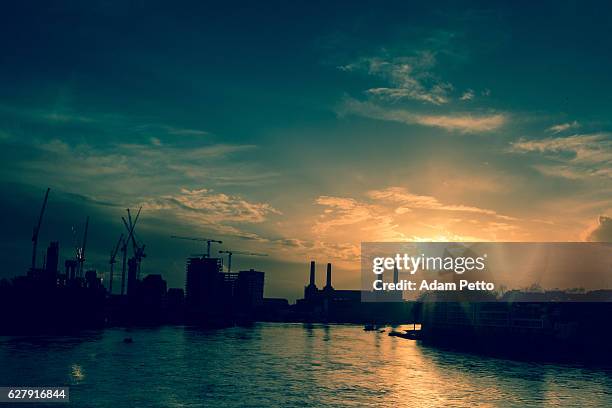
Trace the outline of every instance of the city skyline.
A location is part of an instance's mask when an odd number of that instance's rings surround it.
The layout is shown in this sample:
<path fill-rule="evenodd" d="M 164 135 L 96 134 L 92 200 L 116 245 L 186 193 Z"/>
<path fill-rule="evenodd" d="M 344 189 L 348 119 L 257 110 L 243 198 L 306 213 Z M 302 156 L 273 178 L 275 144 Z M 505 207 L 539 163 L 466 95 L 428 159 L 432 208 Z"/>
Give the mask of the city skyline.
<path fill-rule="evenodd" d="M 610 118 L 610 26 L 597 23 L 609 10 L 610 5 L 588 6 L 572 3 L 533 4 L 526 15 L 503 5 L 473 2 L 471 7 L 448 4 L 438 9 L 411 4 L 391 3 L 386 9 L 358 4 L 195 5 L 183 11 L 161 5 L 143 7 L 112 3 L 92 9 L 78 3 L 33 11 L 17 4 L 0 17 L 4 50 L 0 62 L 0 139 L 3 233 L 0 237 L 0 255 L 7 261 L 0 278 L 23 275 L 29 266 L 32 231 L 46 187 L 52 189 L 40 234 L 39 259 L 50 241 L 59 241 L 62 260 L 71 255 L 76 236 L 80 237 L 86 216 L 91 216 L 87 266 L 108 273 L 108 255 L 124 228 L 120 219 L 126 208 L 143 208 L 137 231 L 149 255 L 142 263 L 143 275 L 161 273 L 171 287 L 184 287 L 185 257 L 203 251 L 204 246 L 170 239 L 171 235 L 212 237 L 225 242 L 213 250 L 230 249 L 268 253 L 266 258 L 233 258 L 236 268 L 266 271 L 266 297 L 300 298 L 308 275 L 308 260 L 334 264 L 334 286 L 358 289 L 360 241 L 612 241 L 612 142 Z M 323 287 L 324 270 L 318 270 L 317 285 Z"/>

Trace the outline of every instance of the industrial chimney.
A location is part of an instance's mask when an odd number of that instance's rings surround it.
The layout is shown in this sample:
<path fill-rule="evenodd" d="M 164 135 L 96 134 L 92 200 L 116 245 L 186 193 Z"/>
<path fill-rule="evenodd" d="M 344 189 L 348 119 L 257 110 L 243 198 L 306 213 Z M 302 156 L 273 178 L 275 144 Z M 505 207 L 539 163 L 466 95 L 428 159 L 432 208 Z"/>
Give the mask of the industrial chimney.
<path fill-rule="evenodd" d="M 331 263 L 328 263 L 327 266 L 327 272 L 325 290 L 333 290 L 332 283 L 332 267 Z"/>
<path fill-rule="evenodd" d="M 311 261 L 310 264 L 310 279 L 309 286 L 316 286 L 315 281 L 315 261 Z"/>
<path fill-rule="evenodd" d="M 318 290 L 315 283 L 315 261 L 311 261 L 310 266 L 310 278 L 309 285 L 305 287 L 304 292 L 304 299 L 308 300 L 312 300 L 316 298 L 318 294 Z"/>

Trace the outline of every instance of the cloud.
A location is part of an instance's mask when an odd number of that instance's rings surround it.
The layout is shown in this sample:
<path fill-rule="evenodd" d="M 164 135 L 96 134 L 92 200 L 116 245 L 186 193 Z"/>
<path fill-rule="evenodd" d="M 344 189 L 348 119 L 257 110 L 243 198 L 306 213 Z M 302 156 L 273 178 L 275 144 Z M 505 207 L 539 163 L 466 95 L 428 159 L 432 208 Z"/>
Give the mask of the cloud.
<path fill-rule="evenodd" d="M 194 129 L 177 128 L 173 127 L 165 126 L 166 131 L 167 130 L 168 134 L 174 135 L 191 136 L 204 136 L 209 134 L 208 132 L 200 130 Z"/>
<path fill-rule="evenodd" d="M 539 171 L 541 174 L 553 177 L 559 177 L 573 180 L 577 180 L 582 178 L 586 175 L 582 172 L 581 172 L 570 166 L 562 165 L 545 165 L 533 165 L 532 167 Z"/>
<path fill-rule="evenodd" d="M 54 112 L 45 113 L 41 114 L 41 118 L 47 120 L 51 122 L 66 123 L 78 122 L 85 123 L 94 122 L 96 119 L 86 116 L 69 113 Z"/>
<path fill-rule="evenodd" d="M 480 237 L 473 236 L 469 235 L 461 235 L 453 233 L 449 231 L 445 231 L 444 230 L 436 234 L 425 236 L 418 236 L 418 235 L 411 237 L 411 241 L 418 242 L 486 242 L 487 240 Z"/>
<path fill-rule="evenodd" d="M 190 229 L 212 231 L 222 235 L 263 242 L 267 240 L 255 232 L 232 224 L 262 224 L 269 216 L 281 213 L 269 203 L 248 199 L 243 196 L 193 187 L 204 182 L 217 187 L 231 185 L 258 185 L 273 176 L 232 157 L 232 165 L 225 164 L 229 155 L 254 149 L 252 145 L 210 145 L 195 147 L 158 146 L 154 144 L 125 144 L 108 146 L 102 149 L 83 144 L 72 145 L 62 140 L 55 139 L 28 148 L 32 156 L 12 170 L 20 175 L 11 178 L 30 184 L 39 182 L 41 174 L 45 174 L 45 182 L 56 190 L 79 193 L 96 202 L 110 202 L 122 207 L 136 207 L 141 205 L 150 216 L 174 223 L 189 225 Z M 188 186 L 177 192 L 177 185 Z"/>
<path fill-rule="evenodd" d="M 38 121 L 57 126 L 78 124 L 93 130 L 102 128 L 113 133 L 132 133 L 150 135 L 157 137 L 166 136 L 209 136 L 209 132 L 199 129 L 186 128 L 174 126 L 162 123 L 142 123 L 140 119 L 115 113 L 97 112 L 92 112 L 82 113 L 74 110 L 68 107 L 62 107 L 55 109 L 19 109 L 6 107 L 0 105 L 0 112 L 5 112 L 11 115 L 31 120 Z"/>
<path fill-rule="evenodd" d="M 332 208 L 326 210 L 326 213 L 331 213 L 335 211 L 337 215 L 333 221 L 326 224 L 326 227 L 347 225 L 369 220 L 372 216 L 372 209 L 368 206 L 360 203 L 354 199 L 350 198 L 335 197 L 329 196 L 321 196 L 316 199 L 315 203 Z"/>
<path fill-rule="evenodd" d="M 312 231 L 319 237 L 330 238 L 338 242 L 358 243 L 362 241 L 428 241 L 433 240 L 450 241 L 455 240 L 470 241 L 481 241 L 489 239 L 515 239 L 524 238 L 523 230 L 518 225 L 519 219 L 498 213 L 494 210 L 466 205 L 445 203 L 433 196 L 413 194 L 400 186 L 367 191 L 363 198 L 328 196 L 321 196 L 316 199 L 316 203 L 324 207 Z"/>
<path fill-rule="evenodd" d="M 366 193 L 372 199 L 395 203 L 399 206 L 395 209 L 396 213 L 400 214 L 408 212 L 414 209 L 421 209 L 445 211 L 451 211 L 473 213 L 488 215 L 507 220 L 514 220 L 515 218 L 499 214 L 495 211 L 478 207 L 462 205 L 449 204 L 445 204 L 441 202 L 436 198 L 432 196 L 412 194 L 402 187 L 391 187 L 381 190 L 373 190 Z"/>
<path fill-rule="evenodd" d="M 101 146 L 56 138 L 48 140 L 21 140 L 10 149 L 15 157 L 2 171 L 2 177 L 26 184 L 39 184 L 44 173 L 44 183 L 57 189 L 91 196 L 97 200 L 112 202 L 122 206 L 133 206 L 150 198 L 174 194 L 178 185 L 194 190 L 204 185 L 214 188 L 226 188 L 230 186 L 258 186 L 269 183 L 277 177 L 276 173 L 268 171 L 247 155 L 242 154 L 257 149 L 255 145 L 239 145 L 206 143 L 180 145 L 165 143 L 152 139 L 144 143 L 107 143 Z"/>
<path fill-rule="evenodd" d="M 551 138 L 536 140 L 522 140 L 511 144 L 514 152 L 537 152 L 553 154 L 565 153 L 573 153 L 571 160 L 583 162 L 597 163 L 604 161 L 609 161 L 612 157 L 610 134 L 606 133 L 596 133 L 598 134 L 575 135 L 567 137 Z"/>
<path fill-rule="evenodd" d="M 587 241 L 598 242 L 605 242 L 612 243 L 612 217 L 604 216 L 603 215 L 599 217 L 598 224 L 588 233 L 587 237 Z"/>
<path fill-rule="evenodd" d="M 506 120 L 504 115 L 498 114 L 481 116 L 463 115 L 454 116 L 440 115 L 418 115 L 416 119 L 418 124 L 443 128 L 447 130 L 455 130 L 466 133 L 479 132 L 484 132 L 494 130 L 502 126 Z"/>
<path fill-rule="evenodd" d="M 329 232 L 336 232 L 337 227 L 357 226 L 359 231 L 368 233 L 369 239 L 376 240 L 385 240 L 402 239 L 403 235 L 395 230 L 397 226 L 393 220 L 392 214 L 386 208 L 362 202 L 351 198 L 328 196 L 320 196 L 315 200 L 316 204 L 327 207 L 326 208 L 313 227 L 313 232 L 320 235 Z"/>
<path fill-rule="evenodd" d="M 580 125 L 577 121 L 576 121 L 565 123 L 554 125 L 547 129 L 547 131 L 556 134 L 570 129 L 574 129 L 580 127 Z"/>
<path fill-rule="evenodd" d="M 180 209 L 194 212 L 205 216 L 211 222 L 225 222 L 227 221 L 245 223 L 260 223 L 266 220 L 267 215 L 272 214 L 282 214 L 269 204 L 265 203 L 251 202 L 239 196 L 217 193 L 208 189 L 181 189 L 179 194 L 171 195 L 167 195 L 145 202 L 144 207 L 151 209 Z"/>
<path fill-rule="evenodd" d="M 341 71 L 350 72 L 363 72 L 386 80 L 392 86 L 388 87 L 369 88 L 366 92 L 371 95 L 383 99 L 393 101 L 404 99 L 410 99 L 437 105 L 449 103 L 449 94 L 453 89 L 452 84 L 437 79 L 430 71 L 436 66 L 436 58 L 434 53 L 430 51 L 421 51 L 409 56 L 390 57 L 386 56 L 361 58 L 356 62 L 338 67 Z"/>
<path fill-rule="evenodd" d="M 240 144 L 211 144 L 195 146 L 180 146 L 164 144 L 157 138 L 151 138 L 148 143 L 122 143 L 110 145 L 103 148 L 97 148 L 88 144 L 77 144 L 71 145 L 62 139 L 53 139 L 46 142 L 39 142 L 36 147 L 45 152 L 59 155 L 64 157 L 54 159 L 62 161 L 63 167 L 52 167 L 57 170 L 64 170 L 72 172 L 71 165 L 86 172 L 91 168 L 94 173 L 99 168 L 115 169 L 119 172 L 127 171 L 133 175 L 138 175 L 154 177 L 160 174 L 167 176 L 173 174 L 187 176 L 190 169 L 206 168 L 232 155 L 256 149 L 256 145 Z M 194 177 L 201 177 L 203 173 L 194 173 Z"/>
<path fill-rule="evenodd" d="M 442 128 L 449 131 L 457 131 L 461 133 L 477 133 L 491 131 L 497 129 L 505 124 L 507 120 L 504 114 L 475 115 L 469 114 L 441 115 L 427 114 L 416 113 L 405 109 L 387 108 L 368 102 L 363 102 L 350 98 L 346 98 L 337 111 L 341 115 L 348 114 L 352 114 L 374 119 L 399 122 L 406 124 L 414 124 L 424 126 Z"/>
<path fill-rule="evenodd" d="M 443 104 L 448 102 L 447 92 L 453 88 L 448 84 L 440 84 L 440 85 L 433 86 L 429 92 L 417 92 L 413 89 L 403 88 L 387 88 L 383 87 L 379 88 L 371 88 L 365 91 L 370 95 L 375 96 L 383 100 L 394 101 L 406 98 L 419 100 L 429 102 L 433 104 Z"/>
<path fill-rule="evenodd" d="M 552 163 L 540 163 L 533 166 L 544 175 L 576 179 L 581 179 L 589 177 L 612 177 L 612 144 L 611 133 L 597 133 L 595 134 L 576 135 L 565 137 L 551 138 L 536 140 L 521 140 L 511 144 L 510 152 L 517 153 L 541 153 Z"/>
<path fill-rule="evenodd" d="M 143 209 L 147 213 L 151 216 L 187 225 L 193 230 L 202 230 L 211 231 L 222 236 L 263 243 L 278 243 L 273 239 L 268 238 L 259 233 L 245 228 L 250 225 L 263 223 L 269 220 L 270 215 L 281 215 L 281 212 L 268 203 L 262 202 L 250 201 L 239 195 L 234 195 L 218 192 L 208 189 L 183 189 L 174 194 L 168 194 L 157 197 L 149 197 L 138 203 Z"/>
<path fill-rule="evenodd" d="M 494 193 L 506 193 L 512 190 L 517 183 L 516 176 L 505 173 L 501 173 L 489 166 L 486 167 L 487 171 L 476 170 L 474 171 L 468 171 L 452 166 L 437 163 L 433 165 L 434 170 L 429 172 L 424 178 L 424 180 L 430 180 L 435 183 L 440 183 L 441 188 L 447 193 L 458 196 L 462 196 L 467 194 Z"/>
<path fill-rule="evenodd" d="M 338 242 L 316 241 L 313 248 L 313 252 L 321 255 L 328 259 L 332 259 L 337 262 L 337 266 L 348 268 L 355 268 L 355 261 L 359 259 L 361 251 L 360 245 L 346 242 Z"/>
<path fill-rule="evenodd" d="M 474 91 L 470 89 L 468 89 L 468 90 L 464 92 L 460 98 L 460 100 L 464 101 L 468 101 L 473 99 L 475 96 Z"/>

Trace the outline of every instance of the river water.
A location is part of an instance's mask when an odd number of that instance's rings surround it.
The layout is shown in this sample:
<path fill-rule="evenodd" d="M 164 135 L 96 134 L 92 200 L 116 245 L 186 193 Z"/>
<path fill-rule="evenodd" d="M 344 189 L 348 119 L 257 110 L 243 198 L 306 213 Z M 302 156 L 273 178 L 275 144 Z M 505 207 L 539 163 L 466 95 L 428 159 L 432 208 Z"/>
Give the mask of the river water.
<path fill-rule="evenodd" d="M 0 386 L 70 386 L 71 406 L 96 407 L 238 407 L 253 406 L 311 407 L 382 406 L 441 407 L 612 406 L 612 371 L 600 368 L 521 362 L 446 351 L 425 347 L 414 341 L 389 336 L 385 333 L 365 332 L 361 326 L 260 323 L 248 328 L 237 327 L 218 330 L 203 330 L 181 327 L 164 327 L 148 329 L 110 329 L 81 334 L 77 337 L 0 337 Z M 124 337 L 131 337 L 134 343 L 123 343 Z"/>

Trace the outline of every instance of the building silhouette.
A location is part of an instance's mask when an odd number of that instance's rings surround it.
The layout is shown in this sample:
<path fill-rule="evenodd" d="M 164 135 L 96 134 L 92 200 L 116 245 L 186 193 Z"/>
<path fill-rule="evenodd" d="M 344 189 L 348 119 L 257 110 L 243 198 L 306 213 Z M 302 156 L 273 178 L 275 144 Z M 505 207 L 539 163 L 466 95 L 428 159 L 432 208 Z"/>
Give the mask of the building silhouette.
<path fill-rule="evenodd" d="M 75 280 L 76 276 L 77 261 L 73 259 L 67 259 L 64 264 L 65 266 L 64 284 L 68 286 L 68 282 L 73 281 Z"/>
<path fill-rule="evenodd" d="M 220 294 L 218 290 L 222 287 L 221 260 L 217 258 L 194 257 L 187 260 L 186 272 L 185 305 L 189 319 L 196 319 L 198 315 L 211 312 L 218 303 Z"/>
<path fill-rule="evenodd" d="M 401 292 L 393 293 L 376 293 L 377 298 L 372 298 L 372 292 L 359 290 L 346 290 L 334 288 L 332 284 L 332 264 L 328 263 L 326 267 L 326 285 L 321 289 L 316 287 L 316 266 L 315 261 L 310 261 L 309 283 L 304 289 L 304 298 L 296 300 L 293 317 L 297 320 L 332 322 L 393 322 L 405 320 L 407 315 L 407 309 L 412 306 L 402 300 Z M 364 302 L 366 298 L 376 300 Z M 395 273 L 393 279 L 398 279 Z"/>
<path fill-rule="evenodd" d="M 164 312 L 164 321 L 170 323 L 181 324 L 184 322 L 185 312 L 185 293 L 183 289 L 179 288 L 169 288 L 166 293 L 166 300 Z"/>
<path fill-rule="evenodd" d="M 198 257 L 192 257 L 187 260 L 186 275 L 185 306 L 186 318 L 188 322 L 196 324 L 212 324 L 217 325 L 232 322 L 237 318 L 241 319 L 254 317 L 258 309 L 262 308 L 264 301 L 263 297 L 265 273 L 253 269 L 240 271 L 236 273 L 223 273 L 222 268 L 222 262 L 220 258 Z"/>
<path fill-rule="evenodd" d="M 43 280 L 50 286 L 54 287 L 57 283 L 58 277 L 59 255 L 59 242 L 53 240 L 50 244 L 47 250 L 45 263 Z"/>
<path fill-rule="evenodd" d="M 264 272 L 257 271 L 251 268 L 250 270 L 240 271 L 234 285 L 234 295 L 235 303 L 238 309 L 244 312 L 247 312 L 260 307 L 263 305 L 264 281 Z"/>
<path fill-rule="evenodd" d="M 147 323 L 157 323 L 163 321 L 164 311 L 166 304 L 167 284 L 160 274 L 149 274 L 141 281 L 137 281 L 137 300 L 139 312 L 139 321 Z"/>
<path fill-rule="evenodd" d="M 85 287 L 91 289 L 103 289 L 103 286 L 101 281 L 99 278 L 96 270 L 87 270 L 85 273 Z"/>

